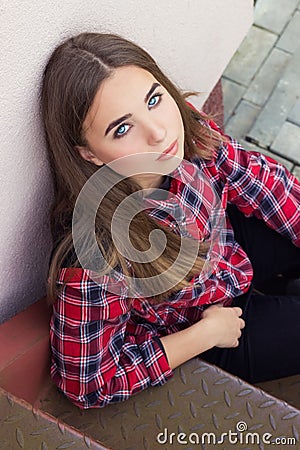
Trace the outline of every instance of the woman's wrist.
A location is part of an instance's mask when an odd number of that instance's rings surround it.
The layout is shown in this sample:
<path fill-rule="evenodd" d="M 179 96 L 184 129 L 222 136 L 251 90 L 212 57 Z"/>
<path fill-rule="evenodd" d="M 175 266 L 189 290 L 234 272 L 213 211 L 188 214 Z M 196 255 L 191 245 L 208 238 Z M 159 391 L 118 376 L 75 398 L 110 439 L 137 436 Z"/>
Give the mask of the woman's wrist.
<path fill-rule="evenodd" d="M 213 347 L 215 344 L 215 338 L 208 321 L 204 319 L 179 332 L 168 335 L 161 338 L 160 339 L 165 350 L 170 367 L 173 369 L 190 359 Z"/>

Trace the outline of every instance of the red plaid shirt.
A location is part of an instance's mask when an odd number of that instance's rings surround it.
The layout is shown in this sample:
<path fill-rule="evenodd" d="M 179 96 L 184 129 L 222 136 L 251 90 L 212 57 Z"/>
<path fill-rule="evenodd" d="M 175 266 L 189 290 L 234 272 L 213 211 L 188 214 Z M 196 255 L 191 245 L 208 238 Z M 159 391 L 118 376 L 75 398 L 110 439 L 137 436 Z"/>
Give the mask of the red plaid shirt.
<path fill-rule="evenodd" d="M 64 268 L 60 270 L 57 283 L 63 287 L 54 305 L 51 326 L 52 365 L 50 374 L 58 387 L 80 408 L 102 407 L 110 403 L 122 401 L 151 385 L 162 385 L 173 375 L 159 337 L 182 330 L 200 320 L 204 306 L 216 302 L 230 303 L 232 299 L 248 290 L 252 280 L 252 266 L 246 254 L 235 240 L 230 222 L 226 219 L 222 248 L 218 265 L 213 272 L 205 278 L 200 274 L 191 281 L 190 286 L 179 291 L 162 304 L 151 304 L 151 299 L 133 298 L 130 303 L 120 288 L 120 295 L 110 293 L 110 284 L 117 282 L 104 275 L 99 283 L 92 280 L 88 270 Z M 179 203 L 191 211 L 200 230 L 205 234 L 205 226 L 208 220 L 208 208 L 203 197 L 188 182 L 200 172 L 205 174 L 220 197 L 225 210 L 227 203 L 234 204 L 246 216 L 253 215 L 265 221 L 267 225 L 293 241 L 295 245 L 300 246 L 300 185 L 296 178 L 277 162 L 261 154 L 243 150 L 235 140 L 231 139 L 228 143 L 223 144 L 212 161 L 195 158 L 187 171 L 184 166 L 177 169 L 178 179 L 172 178 L 168 191 L 174 194 Z M 172 227 L 171 215 L 162 214 L 154 207 L 149 213 L 160 222 Z"/>

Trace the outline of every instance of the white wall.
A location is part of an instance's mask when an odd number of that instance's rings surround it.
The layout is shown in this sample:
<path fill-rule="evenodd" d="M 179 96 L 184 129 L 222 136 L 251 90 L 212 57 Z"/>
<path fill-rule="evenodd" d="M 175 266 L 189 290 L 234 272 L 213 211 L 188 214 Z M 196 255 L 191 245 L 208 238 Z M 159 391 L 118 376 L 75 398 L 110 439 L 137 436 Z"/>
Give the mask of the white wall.
<path fill-rule="evenodd" d="M 252 0 L 49 0 L 43 2 L 39 0 L 2 0 L 0 7 L 0 93 L 0 106 L 1 114 L 0 127 L 1 145 L 0 172 L 1 188 L 0 255 L 1 266 L 0 277 L 0 323 L 35 301 L 45 294 L 45 284 L 51 241 L 48 223 L 48 212 L 51 201 L 51 185 L 38 114 L 38 93 L 42 70 L 49 55 L 55 45 L 67 36 L 83 31 L 115 32 L 136 41 L 152 54 L 175 83 L 185 89 L 191 89 L 205 92 L 196 104 L 201 106 L 248 30 L 252 20 Z"/>

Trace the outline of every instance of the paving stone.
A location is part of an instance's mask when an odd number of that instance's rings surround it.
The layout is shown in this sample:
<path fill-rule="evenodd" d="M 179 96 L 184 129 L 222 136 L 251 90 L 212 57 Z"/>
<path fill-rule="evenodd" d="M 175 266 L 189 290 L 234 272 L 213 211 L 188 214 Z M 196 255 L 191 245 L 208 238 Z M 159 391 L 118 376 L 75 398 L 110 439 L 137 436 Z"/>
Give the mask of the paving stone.
<path fill-rule="evenodd" d="M 299 4 L 299 0 L 258 0 L 255 7 L 254 16 L 254 23 L 259 26 L 264 28 L 277 34 L 280 34 L 291 19 L 292 15 Z"/>
<path fill-rule="evenodd" d="M 299 126 L 300 126 L 300 99 L 298 99 L 295 104 L 288 116 L 288 120 L 293 123 Z"/>
<path fill-rule="evenodd" d="M 271 50 L 277 38 L 276 35 L 268 31 L 260 29 L 254 26 L 252 26 L 246 37 L 233 57 L 224 72 L 224 76 L 238 83 L 248 86 L 257 71 Z"/>
<path fill-rule="evenodd" d="M 256 151 L 262 153 L 262 149 L 253 143 L 243 140 L 245 139 L 240 139 L 239 142 L 245 150 L 252 151 Z"/>
<path fill-rule="evenodd" d="M 300 98 L 300 47 L 292 57 L 276 87 L 258 117 L 254 125 L 248 134 L 249 137 L 257 142 L 262 147 L 270 147 L 288 116 L 295 103 L 295 99 Z"/>
<path fill-rule="evenodd" d="M 245 87 L 225 78 L 222 78 L 223 99 L 224 105 L 224 122 L 226 123 L 229 118 L 232 114 L 234 110 L 239 102 L 242 96 L 245 91 Z"/>
<path fill-rule="evenodd" d="M 258 146 L 253 143 L 247 141 L 242 138 L 238 141 L 240 144 L 245 150 L 254 152 L 263 153 L 267 150 L 263 149 L 262 149 Z"/>
<path fill-rule="evenodd" d="M 274 48 L 254 78 L 244 96 L 244 100 L 245 99 L 260 106 L 263 106 L 269 97 L 275 87 L 291 56 L 286 52 L 276 48 Z"/>
<path fill-rule="evenodd" d="M 294 165 L 294 164 L 279 156 L 266 149 L 262 148 L 261 148 L 250 142 L 241 139 L 239 142 L 243 147 L 245 150 L 258 152 L 270 157 L 277 161 L 283 165 L 289 170 L 291 170 Z"/>
<path fill-rule="evenodd" d="M 299 34 L 300 26 L 300 12 L 298 9 L 293 16 L 287 27 L 284 31 L 276 45 L 279 48 L 292 53 L 296 50 L 299 45 L 299 38 L 300 32 Z"/>
<path fill-rule="evenodd" d="M 293 171 L 292 173 L 294 174 L 297 179 L 298 177 L 299 182 L 300 180 L 300 166 L 296 166 Z"/>
<path fill-rule="evenodd" d="M 294 160 L 296 163 L 300 164 L 300 127 L 289 122 L 285 122 L 282 127 L 271 148 L 284 156 L 287 156 Z"/>
<path fill-rule="evenodd" d="M 241 138 L 245 138 L 246 134 L 248 133 L 256 119 L 260 111 L 259 107 L 248 102 L 244 100 L 242 100 L 236 109 L 235 114 L 231 116 L 225 127 L 226 133 L 234 137 L 235 139 L 240 140 Z"/>

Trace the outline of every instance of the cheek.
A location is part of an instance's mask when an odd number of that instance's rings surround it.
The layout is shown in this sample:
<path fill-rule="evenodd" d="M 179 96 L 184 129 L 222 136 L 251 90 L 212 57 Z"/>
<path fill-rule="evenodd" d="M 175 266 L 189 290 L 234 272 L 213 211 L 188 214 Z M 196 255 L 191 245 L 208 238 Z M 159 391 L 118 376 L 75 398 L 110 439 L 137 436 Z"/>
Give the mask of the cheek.
<path fill-rule="evenodd" d="M 182 133 L 183 131 L 183 123 L 180 111 L 176 103 L 172 98 L 169 107 L 169 113 L 170 123 L 173 123 Z"/>
<path fill-rule="evenodd" d="M 139 139 L 135 134 L 135 136 L 131 133 L 130 137 L 118 140 L 110 147 L 110 151 L 107 159 L 110 163 L 115 161 L 121 158 L 123 164 L 126 165 L 127 163 L 130 164 L 130 158 L 125 158 L 140 153 L 141 145 L 139 145 Z M 121 167 L 118 166 L 118 170 L 117 171 L 121 174 L 123 174 L 122 169 L 122 164 Z M 124 167 L 125 170 L 127 174 L 127 167 Z"/>
<path fill-rule="evenodd" d="M 122 139 L 118 140 L 111 150 L 111 154 L 115 155 L 114 156 L 113 159 L 114 159 L 136 153 L 139 153 L 140 145 L 138 145 L 139 139 L 139 135 L 135 131 L 131 130 L 130 135 L 127 136 Z"/>

